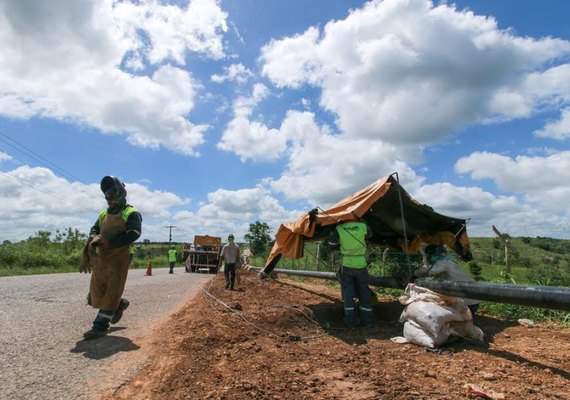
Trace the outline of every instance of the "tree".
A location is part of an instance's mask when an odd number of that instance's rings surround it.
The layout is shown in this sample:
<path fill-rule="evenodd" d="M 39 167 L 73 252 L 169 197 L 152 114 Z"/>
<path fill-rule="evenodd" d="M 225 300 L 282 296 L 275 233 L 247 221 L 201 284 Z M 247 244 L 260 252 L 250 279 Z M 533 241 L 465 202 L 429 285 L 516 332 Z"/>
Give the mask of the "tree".
<path fill-rule="evenodd" d="M 272 240 L 270 235 L 271 229 L 266 223 L 257 221 L 254 223 L 249 225 L 249 233 L 244 235 L 245 240 L 247 241 L 249 245 L 251 250 L 255 256 L 260 256 L 268 251 L 269 244 Z"/>
<path fill-rule="evenodd" d="M 47 231 L 44 231 L 40 230 L 33 235 L 35 236 L 30 236 L 25 242 L 29 243 L 34 246 L 41 247 L 47 247 L 51 242 L 51 232 Z"/>

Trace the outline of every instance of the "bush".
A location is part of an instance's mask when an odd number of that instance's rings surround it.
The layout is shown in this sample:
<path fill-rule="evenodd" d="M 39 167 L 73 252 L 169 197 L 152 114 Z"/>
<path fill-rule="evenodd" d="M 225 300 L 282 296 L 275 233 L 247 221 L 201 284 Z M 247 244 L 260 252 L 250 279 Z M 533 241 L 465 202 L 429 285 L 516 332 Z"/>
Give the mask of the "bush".
<path fill-rule="evenodd" d="M 469 269 L 475 281 L 484 281 L 484 279 L 482 275 L 482 269 L 476 261 L 470 261 L 468 264 Z"/>

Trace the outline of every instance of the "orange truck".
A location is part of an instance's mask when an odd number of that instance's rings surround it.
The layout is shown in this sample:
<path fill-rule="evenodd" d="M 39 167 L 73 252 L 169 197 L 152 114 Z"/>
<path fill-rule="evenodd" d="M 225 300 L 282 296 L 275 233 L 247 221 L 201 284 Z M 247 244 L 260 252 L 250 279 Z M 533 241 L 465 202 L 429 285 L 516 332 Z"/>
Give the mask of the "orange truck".
<path fill-rule="evenodd" d="M 183 260 L 186 272 L 196 272 L 217 273 L 219 268 L 220 255 L 221 251 L 221 237 L 216 237 L 205 235 L 195 235 L 193 243 L 183 243 Z"/>

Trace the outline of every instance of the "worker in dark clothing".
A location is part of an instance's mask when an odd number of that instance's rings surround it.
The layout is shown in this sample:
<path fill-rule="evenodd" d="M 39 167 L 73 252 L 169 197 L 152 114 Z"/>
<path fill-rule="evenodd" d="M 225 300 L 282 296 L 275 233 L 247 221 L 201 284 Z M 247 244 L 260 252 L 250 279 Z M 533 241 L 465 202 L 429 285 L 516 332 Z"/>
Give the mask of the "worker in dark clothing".
<path fill-rule="evenodd" d="M 329 236 L 329 244 L 332 249 L 339 249 L 341 254 L 342 260 L 340 273 L 342 294 L 344 305 L 344 323 L 351 328 L 358 326 L 358 321 L 359 317 L 362 325 L 367 326 L 372 326 L 376 325 L 376 320 L 371 306 L 370 295 L 368 284 L 369 280 L 369 275 L 365 256 L 366 252 L 366 239 L 372 237 L 372 230 L 363 222 L 358 221 L 358 219 L 354 219 L 345 221 L 336 226 Z M 358 313 L 357 315 L 355 298 L 358 298 Z"/>
<path fill-rule="evenodd" d="M 129 301 L 121 297 L 123 293 L 127 277 L 129 264 L 129 246 L 141 236 L 142 217 L 137 209 L 127 203 L 126 198 L 127 193 L 124 185 L 117 177 L 107 176 L 101 180 L 101 189 L 105 196 L 108 206 L 106 210 L 101 211 L 94 225 L 91 229 L 87 243 L 84 249 L 80 267 L 81 272 L 92 272 L 88 300 L 88 304 L 99 310 L 91 329 L 83 334 L 86 340 L 96 339 L 106 334 L 110 324 L 115 324 L 122 318 L 123 312 L 129 305 Z"/>
<path fill-rule="evenodd" d="M 240 261 L 240 251 L 238 246 L 234 242 L 234 235 L 230 234 L 228 237 L 228 243 L 223 246 L 220 256 L 220 261 L 224 261 L 224 273 L 226 285 L 225 286 L 226 289 L 234 290 L 235 278 L 236 274 L 235 269 L 236 265 L 239 265 Z"/>

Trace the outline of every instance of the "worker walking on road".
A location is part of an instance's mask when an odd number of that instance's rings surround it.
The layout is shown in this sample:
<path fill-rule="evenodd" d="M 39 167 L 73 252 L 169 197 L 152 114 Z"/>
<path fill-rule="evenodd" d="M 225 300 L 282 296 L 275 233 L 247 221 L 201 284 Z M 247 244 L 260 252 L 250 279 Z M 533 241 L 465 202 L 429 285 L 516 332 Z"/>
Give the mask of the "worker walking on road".
<path fill-rule="evenodd" d="M 127 277 L 129 264 L 129 246 L 139 238 L 141 234 L 142 216 L 136 208 L 128 204 L 126 200 L 127 192 L 124 185 L 118 178 L 111 176 L 105 176 L 102 180 L 100 186 L 108 205 L 106 210 L 101 211 L 94 225 L 91 229 L 87 243 L 84 249 L 80 267 L 80 272 L 92 272 L 89 293 L 87 297 L 88 304 L 99 310 L 91 329 L 83 334 L 86 340 L 96 339 L 106 334 L 110 324 L 115 324 L 122 318 L 123 312 L 129 305 L 129 301 L 121 297 L 123 293 Z"/>
<path fill-rule="evenodd" d="M 175 246 L 171 246 L 169 250 L 168 251 L 168 259 L 169 265 L 170 271 L 169 269 L 169 274 L 173 274 L 174 273 L 173 270 L 175 266 L 176 262 L 176 251 Z"/>
<path fill-rule="evenodd" d="M 234 242 L 234 235 L 230 234 L 228 237 L 228 243 L 223 247 L 221 252 L 220 259 L 224 261 L 224 274 L 226 285 L 226 289 L 234 290 L 235 278 L 236 274 L 235 272 L 235 268 L 240 262 L 240 251 L 238 246 Z"/>
<path fill-rule="evenodd" d="M 372 326 L 376 325 L 376 321 L 371 304 L 368 284 L 369 282 L 369 275 L 365 256 L 366 252 L 366 239 L 372 237 L 372 230 L 364 223 L 355 218 L 341 223 L 334 228 L 329 237 L 329 244 L 332 249 L 339 249 L 342 257 L 341 270 L 341 287 L 344 306 L 344 323 L 350 328 L 357 327 L 359 318 L 362 325 L 367 326 Z M 357 315 L 355 298 L 358 298 L 358 313 Z"/>

